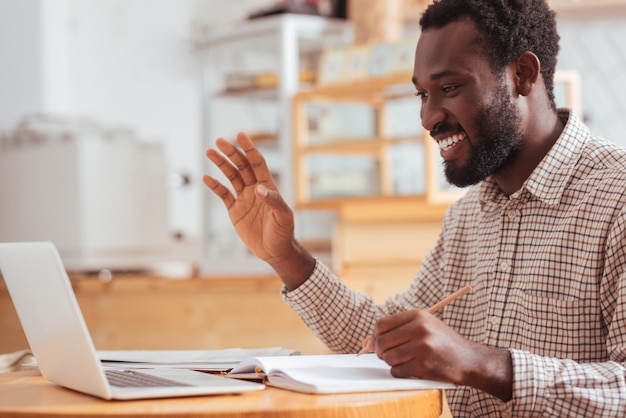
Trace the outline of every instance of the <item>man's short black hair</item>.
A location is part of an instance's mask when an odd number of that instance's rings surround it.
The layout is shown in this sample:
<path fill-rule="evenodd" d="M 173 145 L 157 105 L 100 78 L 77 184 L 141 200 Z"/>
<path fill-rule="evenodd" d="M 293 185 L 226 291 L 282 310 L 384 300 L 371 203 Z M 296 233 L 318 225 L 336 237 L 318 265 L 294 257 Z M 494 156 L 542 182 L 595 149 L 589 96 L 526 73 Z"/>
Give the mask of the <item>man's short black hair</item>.
<path fill-rule="evenodd" d="M 551 105 L 555 109 L 554 96 L 554 77 L 560 38 L 557 32 L 555 13 L 548 5 L 546 0 L 436 0 L 425 11 L 420 20 L 421 29 L 440 28 L 451 22 L 467 18 L 474 22 L 482 38 L 478 41 L 484 41 L 485 51 L 494 71 L 499 72 L 526 51 L 532 51 L 541 62 L 541 71 Z"/>

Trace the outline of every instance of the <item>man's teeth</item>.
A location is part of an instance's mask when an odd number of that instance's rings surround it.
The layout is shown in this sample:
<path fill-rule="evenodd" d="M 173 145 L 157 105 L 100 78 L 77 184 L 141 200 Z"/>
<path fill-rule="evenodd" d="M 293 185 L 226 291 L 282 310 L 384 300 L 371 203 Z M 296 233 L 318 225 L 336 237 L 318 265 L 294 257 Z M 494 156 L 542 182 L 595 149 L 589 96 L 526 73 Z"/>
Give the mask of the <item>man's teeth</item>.
<path fill-rule="evenodd" d="M 438 144 L 440 149 L 445 151 L 450 149 L 451 148 L 457 143 L 465 138 L 465 134 L 455 134 L 445 139 L 438 141 Z"/>

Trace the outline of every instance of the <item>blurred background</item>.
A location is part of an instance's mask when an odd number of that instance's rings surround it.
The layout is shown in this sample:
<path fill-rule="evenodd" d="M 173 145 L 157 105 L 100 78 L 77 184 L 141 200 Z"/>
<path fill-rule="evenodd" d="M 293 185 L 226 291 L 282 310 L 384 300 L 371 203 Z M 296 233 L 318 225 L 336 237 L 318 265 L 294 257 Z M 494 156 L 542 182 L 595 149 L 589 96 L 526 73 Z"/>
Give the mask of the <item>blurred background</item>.
<path fill-rule="evenodd" d="M 382 1 L 354 0 L 348 5 L 330 1 L 201 0 L 0 0 L 0 237 L 1 241 L 51 239 L 59 246 L 69 269 L 79 271 L 150 270 L 174 276 L 209 275 L 214 271 L 224 274 L 243 265 L 235 260 L 249 256 L 235 244 L 224 209 L 210 203 L 200 178 L 207 170 L 203 153 L 217 135 L 232 137 L 238 129 L 248 129 L 253 120 L 291 138 L 290 126 L 281 120 L 291 116 L 279 110 L 272 113 L 262 106 L 253 111 L 216 99 L 210 103 L 211 91 L 210 71 L 221 71 L 228 66 L 230 76 L 262 70 L 265 64 L 244 46 L 227 46 L 228 55 L 210 52 L 224 33 L 232 39 L 265 16 L 291 12 L 317 15 L 342 21 L 328 37 L 332 42 L 311 36 L 321 47 L 402 39 L 417 39 L 416 23 L 424 1 Z M 626 43 L 626 1 L 554 0 L 562 40 L 558 68 L 579 76 L 581 114 L 594 133 L 626 146 L 626 94 Z M 331 242 L 337 213 L 325 207 L 313 222 L 306 217 L 299 227 L 312 243 Z M 273 164 L 286 168 L 279 174 L 291 201 L 294 175 L 290 155 L 283 152 Z M 220 248 L 233 255 L 227 266 L 215 270 L 201 266 L 211 256 L 217 265 L 224 255 Z M 272 47 L 276 50 L 290 40 L 290 32 L 281 32 Z M 288 88 L 278 95 L 288 101 L 298 92 Z M 320 250 L 333 252 L 329 244 L 320 244 Z M 387 33 L 375 33 L 374 27 L 390 29 Z M 213 113 L 218 102 L 222 110 L 218 117 Z M 417 113 L 409 123 L 419 124 Z M 268 123 L 278 113 L 278 123 Z M 213 221 L 207 221 L 207 213 L 212 211 Z"/>

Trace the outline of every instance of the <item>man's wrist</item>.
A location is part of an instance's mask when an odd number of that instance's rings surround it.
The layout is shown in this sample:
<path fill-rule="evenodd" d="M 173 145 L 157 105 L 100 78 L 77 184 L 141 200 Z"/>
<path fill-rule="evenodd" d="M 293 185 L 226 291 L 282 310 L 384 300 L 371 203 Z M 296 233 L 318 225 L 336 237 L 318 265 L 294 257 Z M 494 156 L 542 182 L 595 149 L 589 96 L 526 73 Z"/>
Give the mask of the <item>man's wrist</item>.
<path fill-rule="evenodd" d="M 306 281 L 311 275 L 316 265 L 316 260 L 311 253 L 307 250 L 298 242 L 294 240 L 293 247 L 293 253 L 288 256 L 281 262 L 272 266 L 283 282 L 288 291 L 294 290 Z"/>
<path fill-rule="evenodd" d="M 510 400 L 512 396 L 513 386 L 513 369 L 511 353 L 507 350 L 493 347 L 482 346 L 479 350 L 480 354 L 475 362 L 479 367 L 471 373 L 467 380 L 464 384 L 481 390 L 499 398 L 506 402 Z"/>

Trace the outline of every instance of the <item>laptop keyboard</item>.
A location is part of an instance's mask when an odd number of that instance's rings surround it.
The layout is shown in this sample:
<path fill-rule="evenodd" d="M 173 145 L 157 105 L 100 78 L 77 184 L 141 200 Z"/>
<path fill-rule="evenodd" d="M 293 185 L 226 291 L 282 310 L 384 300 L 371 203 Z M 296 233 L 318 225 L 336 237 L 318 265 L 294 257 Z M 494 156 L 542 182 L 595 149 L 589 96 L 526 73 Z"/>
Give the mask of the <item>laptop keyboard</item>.
<path fill-rule="evenodd" d="M 192 386 L 190 385 L 176 381 L 131 370 L 113 370 L 109 369 L 105 370 L 105 374 L 110 384 L 117 387 L 161 387 L 184 386 Z"/>

